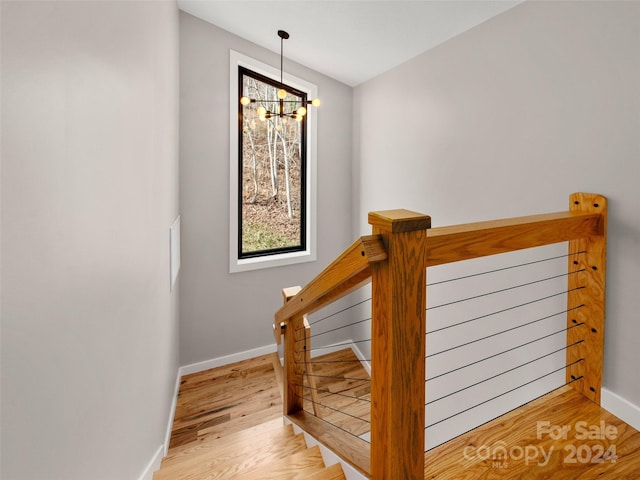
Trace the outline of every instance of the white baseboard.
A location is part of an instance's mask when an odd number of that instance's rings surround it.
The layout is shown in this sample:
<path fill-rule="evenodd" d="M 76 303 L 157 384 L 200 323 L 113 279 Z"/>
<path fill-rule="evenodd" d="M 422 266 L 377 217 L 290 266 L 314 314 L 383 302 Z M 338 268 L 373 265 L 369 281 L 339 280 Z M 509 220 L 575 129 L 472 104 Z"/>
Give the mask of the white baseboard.
<path fill-rule="evenodd" d="M 139 478 L 139 480 L 153 480 L 154 472 L 160 468 L 161 462 L 164 456 L 164 447 L 162 444 L 157 450 L 153 457 L 144 470 L 142 474 Z"/>
<path fill-rule="evenodd" d="M 640 430 L 640 407 L 634 404 L 605 388 L 601 388 L 601 406 L 637 430 Z"/>
<path fill-rule="evenodd" d="M 370 377 L 371 375 L 371 368 L 370 361 L 366 359 L 364 355 L 360 350 L 354 342 L 351 346 L 351 347 L 354 352 L 354 353 L 359 360 Z"/>
<path fill-rule="evenodd" d="M 164 444 L 163 451 L 163 455 L 166 456 L 168 451 L 171 435 L 177 402 L 178 395 L 181 382 L 181 378 L 180 369 L 178 369 L 174 390 L 172 403 L 170 408 L 169 419 L 167 425 Z"/>
<path fill-rule="evenodd" d="M 179 368 L 179 375 L 182 376 L 203 371 L 209 369 L 218 367 L 268 354 L 277 352 L 277 347 L 275 343 L 274 344 L 225 356 L 191 364 Z"/>

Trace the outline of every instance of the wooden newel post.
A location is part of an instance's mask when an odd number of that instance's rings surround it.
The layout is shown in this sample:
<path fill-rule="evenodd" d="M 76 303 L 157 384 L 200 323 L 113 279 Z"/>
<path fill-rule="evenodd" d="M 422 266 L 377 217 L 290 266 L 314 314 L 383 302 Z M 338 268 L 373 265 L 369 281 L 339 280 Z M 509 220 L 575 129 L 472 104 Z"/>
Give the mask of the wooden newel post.
<path fill-rule="evenodd" d="M 284 332 L 284 380 L 283 411 L 284 415 L 288 415 L 293 414 L 303 409 L 302 388 L 303 383 L 304 365 L 305 358 L 304 353 L 305 330 L 304 325 L 304 316 L 301 314 L 297 314 L 285 321 Z M 300 291 L 300 287 L 292 287 L 283 290 L 284 303 L 286 304 L 292 297 Z"/>
<path fill-rule="evenodd" d="M 426 286 L 427 230 L 431 224 L 431 217 L 406 210 L 391 210 L 369 213 L 369 222 L 373 228 L 373 234 L 380 234 L 387 250 L 388 260 L 371 265 L 372 275 L 372 391 L 371 434 L 371 475 L 373 480 L 415 480 L 424 478 L 426 306 Z"/>
<path fill-rule="evenodd" d="M 568 286 L 567 347 L 567 381 L 572 382 L 572 386 L 597 404 L 600 404 L 604 356 L 605 296 L 607 200 L 602 195 L 583 193 L 573 193 L 570 198 L 570 211 L 596 213 L 600 215 L 598 234 L 569 242 L 569 272 L 578 272 L 568 276 Z"/>

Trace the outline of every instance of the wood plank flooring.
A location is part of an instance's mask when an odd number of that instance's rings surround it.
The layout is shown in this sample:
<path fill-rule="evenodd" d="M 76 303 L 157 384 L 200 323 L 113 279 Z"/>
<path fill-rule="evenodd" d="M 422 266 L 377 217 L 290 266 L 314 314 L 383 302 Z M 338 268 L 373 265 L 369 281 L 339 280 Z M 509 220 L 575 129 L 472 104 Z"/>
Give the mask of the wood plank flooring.
<path fill-rule="evenodd" d="M 345 480 L 342 468 L 339 464 L 326 467 L 318 447 L 308 448 L 303 435 L 295 435 L 292 425 L 284 425 L 282 415 L 282 368 L 276 353 L 185 376 L 181 381 L 168 453 L 162 462 L 161 468 L 154 475 L 154 480 L 215 480 L 220 479 L 251 480 Z"/>
<path fill-rule="evenodd" d="M 569 387 L 563 387 L 427 452 L 425 456 L 425 479 L 452 480 L 536 479 L 571 480 L 592 480 L 599 479 L 622 480 L 640 480 L 640 433 L 610 413 Z"/>
<path fill-rule="evenodd" d="M 275 479 L 344 480 L 340 465 L 325 468 L 316 449 L 308 449 L 302 437 L 294 434 L 291 426 L 284 427 L 282 422 L 281 369 L 277 356 L 273 354 L 187 376 L 182 380 L 168 454 L 153 480 Z M 510 479 L 597 480 L 640 480 L 640 433 L 569 387 L 563 387 L 425 453 L 425 480 L 503 480 Z M 313 358 L 313 365 L 321 420 L 316 420 L 319 430 L 326 420 L 358 436 L 370 431 L 370 385 L 368 375 L 350 349 Z M 305 377 L 304 408 L 306 412 L 313 412 L 309 382 Z M 361 464 L 368 465 L 368 455 L 364 455 Z"/>
<path fill-rule="evenodd" d="M 282 398 L 274 367 L 280 368 L 277 356 L 267 355 L 186 376 L 181 380 L 169 449 L 196 441 L 200 438 L 211 435 L 215 437 L 241 430 L 282 416 Z"/>

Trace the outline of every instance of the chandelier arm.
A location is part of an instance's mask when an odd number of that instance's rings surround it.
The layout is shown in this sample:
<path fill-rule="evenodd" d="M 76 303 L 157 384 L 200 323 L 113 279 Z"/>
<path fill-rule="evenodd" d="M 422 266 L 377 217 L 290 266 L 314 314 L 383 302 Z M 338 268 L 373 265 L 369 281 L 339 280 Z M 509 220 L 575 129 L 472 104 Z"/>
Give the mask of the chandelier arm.
<path fill-rule="evenodd" d="M 319 100 L 303 100 L 302 98 L 299 100 L 285 100 L 287 85 L 284 84 L 283 77 L 283 46 L 284 40 L 289 38 L 289 34 L 283 30 L 278 30 L 278 35 L 281 39 L 280 60 L 280 86 L 285 87 L 277 93 L 283 92 L 282 97 L 277 100 L 256 99 L 248 97 L 241 96 L 240 103 L 243 105 L 247 105 L 251 103 L 278 103 L 278 113 L 267 111 L 267 118 L 272 118 L 273 116 L 288 117 L 298 119 L 299 116 L 304 116 L 307 110 L 303 106 L 298 110 L 303 110 L 302 114 L 286 113 L 284 111 L 284 104 L 297 104 L 319 106 Z"/>
<path fill-rule="evenodd" d="M 253 102 L 268 103 L 281 103 L 279 102 L 286 103 L 301 103 L 301 101 L 299 100 L 263 100 L 257 99 L 259 100 L 254 99 L 250 99 L 253 104 Z M 310 102 L 312 101 L 307 101 L 308 104 L 312 103 Z"/>

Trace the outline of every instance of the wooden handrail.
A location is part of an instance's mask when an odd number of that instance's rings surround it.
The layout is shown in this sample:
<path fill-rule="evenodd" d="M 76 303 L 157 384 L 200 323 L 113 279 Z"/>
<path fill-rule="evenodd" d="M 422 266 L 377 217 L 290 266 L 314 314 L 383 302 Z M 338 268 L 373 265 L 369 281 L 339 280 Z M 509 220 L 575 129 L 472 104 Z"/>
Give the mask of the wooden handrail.
<path fill-rule="evenodd" d="M 537 247 L 601 234 L 603 227 L 600 214 L 591 212 L 568 211 L 564 212 L 536 215 L 434 228 L 428 230 L 426 267 L 428 267 L 523 249 Z"/>
<path fill-rule="evenodd" d="M 359 238 L 332 263 L 276 312 L 275 321 L 276 326 L 294 316 L 302 313 L 306 314 L 311 313 L 331 303 L 357 289 L 371 277 L 370 264 L 388 259 L 387 254 L 379 234 Z"/>
<path fill-rule="evenodd" d="M 523 249 L 552 244 L 601 234 L 603 227 L 600 214 L 587 212 L 566 211 L 561 212 L 432 228 L 427 231 L 427 254 L 425 267 L 428 267 Z M 274 328 L 287 319 L 299 313 L 311 313 L 333 302 L 360 287 L 370 279 L 371 273 L 369 267 L 371 263 L 387 260 L 387 254 L 380 235 L 362 236 L 294 297 L 275 313 Z M 400 212 L 400 209 L 386 212 Z"/>

